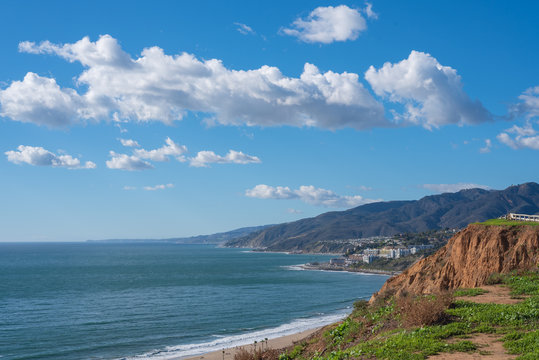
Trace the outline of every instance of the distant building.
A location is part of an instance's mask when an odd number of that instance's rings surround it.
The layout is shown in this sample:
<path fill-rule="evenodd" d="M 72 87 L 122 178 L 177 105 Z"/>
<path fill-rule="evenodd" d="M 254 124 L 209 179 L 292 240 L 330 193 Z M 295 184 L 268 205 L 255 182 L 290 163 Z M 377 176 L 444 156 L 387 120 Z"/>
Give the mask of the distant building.
<path fill-rule="evenodd" d="M 411 251 L 409 249 L 403 248 L 400 248 L 396 249 L 396 258 L 398 258 L 410 255 Z"/>
<path fill-rule="evenodd" d="M 377 257 L 378 256 L 365 254 L 364 256 L 363 254 L 363 262 L 368 264 L 373 262 Z"/>
<path fill-rule="evenodd" d="M 430 244 L 426 245 L 413 245 L 409 246 L 409 249 L 411 254 L 415 254 L 420 251 L 432 248 L 435 246 L 433 245 Z"/>
<path fill-rule="evenodd" d="M 363 251 L 363 254 L 370 255 L 378 255 L 379 253 L 379 249 L 374 249 L 368 248 Z"/>
<path fill-rule="evenodd" d="M 539 222 L 539 215 L 534 215 L 520 214 L 510 213 L 507 215 L 507 219 L 521 221 L 528 221 Z"/>
<path fill-rule="evenodd" d="M 337 265 L 342 266 L 346 264 L 346 262 L 344 258 L 333 258 L 335 259 L 330 259 L 330 265 Z"/>
<path fill-rule="evenodd" d="M 363 261 L 363 255 L 355 254 L 353 254 L 348 256 L 348 262 L 351 263 L 359 262 Z"/>

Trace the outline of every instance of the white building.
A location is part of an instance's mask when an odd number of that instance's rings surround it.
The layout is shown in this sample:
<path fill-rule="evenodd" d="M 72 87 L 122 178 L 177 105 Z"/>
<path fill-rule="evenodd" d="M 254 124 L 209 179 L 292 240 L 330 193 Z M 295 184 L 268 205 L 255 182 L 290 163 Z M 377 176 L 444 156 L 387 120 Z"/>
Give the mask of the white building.
<path fill-rule="evenodd" d="M 521 214 L 509 213 L 508 218 L 508 219 L 522 221 L 528 221 L 539 222 L 539 215 L 533 215 Z"/>

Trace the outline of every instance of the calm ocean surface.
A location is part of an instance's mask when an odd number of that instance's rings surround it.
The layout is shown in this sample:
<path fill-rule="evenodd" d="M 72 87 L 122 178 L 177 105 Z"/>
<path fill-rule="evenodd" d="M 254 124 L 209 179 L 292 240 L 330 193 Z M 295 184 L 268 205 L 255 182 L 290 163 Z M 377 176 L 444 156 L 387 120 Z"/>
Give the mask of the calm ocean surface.
<path fill-rule="evenodd" d="M 125 358 L 164 359 L 186 356 L 288 334 L 336 321 L 348 312 L 356 299 L 367 298 L 383 284 L 387 276 L 313 271 L 299 271 L 293 265 L 330 259 L 325 256 L 254 253 L 237 249 L 225 249 L 201 245 L 68 243 L 26 244 L 0 243 L 0 359 L 121 359 Z"/>

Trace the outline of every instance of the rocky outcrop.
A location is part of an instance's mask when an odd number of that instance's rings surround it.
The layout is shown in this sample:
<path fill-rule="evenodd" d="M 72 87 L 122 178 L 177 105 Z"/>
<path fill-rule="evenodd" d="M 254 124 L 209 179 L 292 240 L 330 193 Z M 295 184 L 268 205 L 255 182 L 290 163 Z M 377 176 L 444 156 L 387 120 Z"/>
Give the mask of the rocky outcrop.
<path fill-rule="evenodd" d="M 391 295 L 438 293 L 444 291 L 459 288 L 468 288 L 484 285 L 492 273 L 507 273 L 513 270 L 533 268 L 539 266 L 539 226 L 498 226 L 473 224 L 458 233 L 442 248 L 434 254 L 417 262 L 401 274 L 388 279 L 379 292 L 374 294 L 371 301 Z"/>

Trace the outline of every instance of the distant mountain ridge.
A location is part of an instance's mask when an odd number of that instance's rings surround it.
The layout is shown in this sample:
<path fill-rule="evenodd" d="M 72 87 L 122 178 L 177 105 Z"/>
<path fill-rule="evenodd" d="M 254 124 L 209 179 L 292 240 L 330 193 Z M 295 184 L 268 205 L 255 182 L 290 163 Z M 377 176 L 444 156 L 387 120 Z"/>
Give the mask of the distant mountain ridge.
<path fill-rule="evenodd" d="M 90 242 L 125 243 L 170 243 L 193 244 L 213 244 L 220 245 L 232 239 L 245 236 L 253 232 L 259 231 L 273 225 L 262 225 L 264 226 L 245 227 L 226 232 L 217 233 L 208 235 L 201 235 L 189 237 L 168 238 L 160 239 L 115 239 L 93 240 L 86 240 Z"/>
<path fill-rule="evenodd" d="M 473 222 L 479 222 L 498 217 L 510 212 L 532 214 L 539 214 L 539 184 L 532 182 L 511 186 L 504 190 L 467 189 L 454 193 L 447 193 L 423 197 L 419 200 L 379 202 L 364 205 L 344 211 L 327 212 L 316 217 L 299 220 L 294 222 L 271 226 L 225 243 L 225 246 L 263 248 L 276 251 L 328 251 L 320 245 L 320 241 L 378 236 L 388 236 L 408 232 L 420 232 L 434 229 L 453 228 L 462 228 Z"/>

